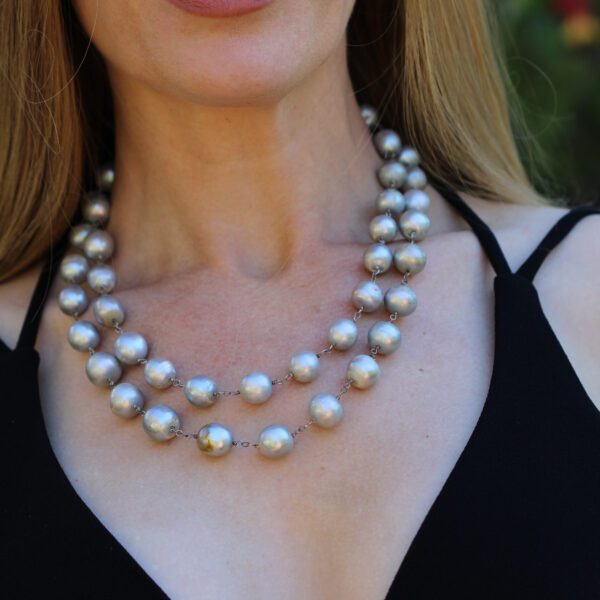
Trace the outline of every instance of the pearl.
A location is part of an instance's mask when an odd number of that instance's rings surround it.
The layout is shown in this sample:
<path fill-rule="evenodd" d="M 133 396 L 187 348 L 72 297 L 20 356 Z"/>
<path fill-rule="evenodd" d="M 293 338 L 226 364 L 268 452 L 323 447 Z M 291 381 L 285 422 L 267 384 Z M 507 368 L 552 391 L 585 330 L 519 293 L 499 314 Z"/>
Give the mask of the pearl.
<path fill-rule="evenodd" d="M 61 290 L 58 296 L 58 304 L 60 308 L 65 314 L 76 317 L 84 312 L 88 305 L 88 298 L 84 289 L 77 285 L 70 285 Z"/>
<path fill-rule="evenodd" d="M 118 381 L 122 374 L 122 369 L 116 358 L 111 354 L 104 352 L 96 352 L 89 357 L 86 364 L 86 373 L 90 381 L 97 386 L 108 387 L 112 385 Z"/>
<path fill-rule="evenodd" d="M 382 273 L 388 271 L 392 263 L 392 259 L 393 257 L 392 252 L 389 247 L 381 243 L 377 243 L 368 247 L 363 256 L 363 263 L 368 272 L 375 273 L 373 272 Z"/>
<path fill-rule="evenodd" d="M 395 160 L 392 160 L 385 163 L 378 169 L 377 174 L 378 179 L 382 186 L 386 188 L 399 188 L 404 184 L 407 175 L 406 168 L 399 162 Z"/>
<path fill-rule="evenodd" d="M 421 190 L 417 189 L 413 189 L 405 193 L 406 204 L 406 208 L 410 210 L 417 210 L 423 212 L 428 212 L 431 204 L 430 199 L 428 194 Z"/>
<path fill-rule="evenodd" d="M 109 403 L 111 410 L 117 415 L 124 418 L 131 418 L 136 416 L 143 409 L 145 402 L 143 396 L 138 387 L 130 383 L 125 382 L 117 385 L 111 391 Z"/>
<path fill-rule="evenodd" d="M 373 127 L 377 123 L 378 117 L 377 112 L 375 108 L 369 105 L 362 105 L 360 108 L 361 115 L 365 122 L 368 127 Z"/>
<path fill-rule="evenodd" d="M 427 178 L 425 173 L 421 169 L 417 168 L 412 168 L 407 174 L 405 183 L 408 188 L 413 189 L 422 189 L 426 187 L 427 183 Z"/>
<path fill-rule="evenodd" d="M 312 352 L 305 351 L 294 354 L 291 358 L 289 368 L 289 370 L 295 380 L 303 383 L 310 382 L 317 378 L 320 368 L 320 364 L 318 356 Z"/>
<path fill-rule="evenodd" d="M 101 192 L 92 192 L 84 197 L 82 209 L 82 215 L 85 221 L 97 226 L 100 226 L 104 224 L 108 221 L 110 213 L 110 204 L 107 197 Z"/>
<path fill-rule="evenodd" d="M 372 239 L 377 242 L 381 241 L 385 241 L 387 242 L 393 240 L 399 230 L 396 221 L 391 216 L 385 215 L 376 215 L 371 221 L 369 227 L 369 231 Z"/>
<path fill-rule="evenodd" d="M 233 437 L 231 431 L 223 425 L 218 423 L 209 423 L 201 428 L 198 433 L 197 442 L 199 448 L 209 456 L 216 457 L 222 456 L 228 453 L 232 447 Z"/>
<path fill-rule="evenodd" d="M 72 245 L 77 248 L 83 251 L 85 240 L 89 234 L 94 228 L 90 224 L 84 223 L 74 226 L 71 230 L 69 236 L 69 240 Z"/>
<path fill-rule="evenodd" d="M 353 387 L 360 389 L 367 389 L 376 383 L 379 378 L 380 372 L 379 364 L 370 356 L 365 354 L 355 356 L 350 363 L 347 370 L 347 377 L 352 383 Z"/>
<path fill-rule="evenodd" d="M 184 389 L 184 393 L 188 401 L 196 407 L 207 407 L 211 406 L 215 403 L 216 395 L 218 389 L 215 381 L 205 376 L 195 376 L 187 381 Z"/>
<path fill-rule="evenodd" d="M 312 398 L 309 407 L 309 413 L 312 420 L 321 427 L 326 428 L 331 428 L 339 423 L 343 415 L 343 408 L 340 402 L 334 395 L 327 393 L 319 393 Z"/>
<path fill-rule="evenodd" d="M 374 135 L 374 142 L 375 146 L 382 158 L 387 159 L 391 158 L 399 153 L 401 146 L 401 141 L 399 136 L 395 131 L 388 129 L 381 130 Z"/>
<path fill-rule="evenodd" d="M 75 350 L 83 352 L 96 348 L 100 343 L 100 336 L 94 324 L 88 321 L 77 321 L 69 327 L 67 338 L 70 344 Z"/>
<path fill-rule="evenodd" d="M 416 150 L 411 147 L 405 147 L 401 152 L 399 158 L 401 163 L 408 167 L 415 167 L 419 164 L 420 158 Z"/>
<path fill-rule="evenodd" d="M 144 377 L 147 383 L 153 387 L 159 389 L 164 389 L 170 387 L 172 384 L 172 380 L 176 378 L 177 375 L 176 370 L 172 362 L 166 359 L 158 358 L 150 358 L 144 366 Z"/>
<path fill-rule="evenodd" d="M 342 318 L 337 321 L 329 328 L 328 337 L 330 344 L 333 345 L 336 350 L 344 351 L 352 347 L 356 340 L 358 335 L 358 329 L 355 322 L 353 320 L 346 318 Z"/>
<path fill-rule="evenodd" d="M 272 394 L 272 382 L 270 378 L 266 373 L 260 372 L 252 372 L 244 377 L 241 382 L 239 391 L 242 397 L 248 402 L 252 404 L 260 404 L 269 399 Z"/>
<path fill-rule="evenodd" d="M 288 429 L 282 425 L 274 424 L 262 430 L 259 436 L 258 445 L 259 452 L 264 456 L 270 458 L 274 458 L 283 456 L 287 454 L 292 450 L 294 443 L 294 439 Z"/>
<path fill-rule="evenodd" d="M 376 310 L 381 306 L 383 299 L 383 292 L 377 283 L 370 281 L 366 281 L 357 285 L 352 294 L 352 302 L 357 309 L 363 308 L 364 312 L 372 312 Z"/>
<path fill-rule="evenodd" d="M 428 216 L 423 212 L 416 210 L 408 210 L 400 216 L 400 229 L 403 236 L 407 239 L 417 241 L 424 239 L 430 228 L 430 221 Z"/>
<path fill-rule="evenodd" d="M 107 295 L 103 295 L 96 299 L 93 304 L 93 312 L 96 319 L 100 324 L 109 327 L 113 327 L 116 325 L 121 325 L 125 319 L 125 315 L 124 310 L 119 300 L 113 296 Z"/>
<path fill-rule="evenodd" d="M 387 291 L 384 298 L 386 309 L 392 314 L 396 313 L 400 316 L 407 316 L 413 312 L 417 306 L 417 297 L 413 290 L 408 285 L 402 284 L 389 288 Z"/>
<path fill-rule="evenodd" d="M 147 434 L 153 439 L 157 441 L 166 441 L 176 436 L 175 431 L 180 428 L 180 420 L 176 412 L 167 405 L 155 405 L 147 410 L 143 419 L 143 427 Z"/>
<path fill-rule="evenodd" d="M 380 213 L 390 212 L 394 214 L 399 214 L 405 210 L 405 199 L 403 194 L 396 189 L 390 188 L 389 189 L 385 189 L 377 196 L 376 203 L 376 210 Z"/>
<path fill-rule="evenodd" d="M 116 274 L 113 268 L 105 264 L 99 264 L 91 268 L 87 276 L 88 285 L 96 292 L 100 294 L 106 294 L 111 292 L 116 285 Z"/>
<path fill-rule="evenodd" d="M 143 336 L 134 332 L 122 332 L 117 338 L 114 345 L 115 355 L 120 362 L 125 364 L 132 365 L 137 364 L 141 359 L 145 359 L 148 353 L 148 346 L 147 342 Z"/>
<path fill-rule="evenodd" d="M 88 271 L 88 267 L 89 267 L 87 259 L 83 256 L 79 254 L 68 254 L 62 259 L 60 267 L 60 276 L 66 281 L 70 283 L 79 284 L 85 281 Z"/>
<path fill-rule="evenodd" d="M 401 274 L 410 273 L 412 274 L 420 272 L 425 267 L 427 259 L 426 254 L 418 244 L 410 243 L 403 243 L 396 248 L 393 254 L 393 260 L 396 268 Z"/>
<path fill-rule="evenodd" d="M 106 260 L 112 256 L 114 249 L 114 242 L 112 236 L 107 232 L 103 230 L 94 230 L 89 233 L 85 239 L 84 244 L 84 251 L 87 257 L 93 260 L 101 261 Z"/>
<path fill-rule="evenodd" d="M 399 328 L 392 323 L 385 321 L 377 321 L 370 329 L 368 335 L 368 342 L 370 347 L 378 347 L 378 352 L 385 355 L 392 353 L 399 347 L 401 340 L 401 333 Z"/>
<path fill-rule="evenodd" d="M 111 189 L 114 183 L 115 177 L 115 173 L 114 169 L 111 164 L 106 164 L 97 169 L 96 174 L 96 184 L 100 190 L 107 191 Z"/>

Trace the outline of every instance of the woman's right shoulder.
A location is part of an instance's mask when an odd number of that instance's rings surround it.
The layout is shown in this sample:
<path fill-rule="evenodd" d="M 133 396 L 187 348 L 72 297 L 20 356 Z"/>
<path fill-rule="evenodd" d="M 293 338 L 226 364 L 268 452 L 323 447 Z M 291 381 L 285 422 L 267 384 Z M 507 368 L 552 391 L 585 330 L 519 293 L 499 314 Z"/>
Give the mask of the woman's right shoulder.
<path fill-rule="evenodd" d="M 42 270 L 42 264 L 39 263 L 1 283 L 0 284 L 0 338 L 11 350 L 15 347 L 37 282 Z"/>

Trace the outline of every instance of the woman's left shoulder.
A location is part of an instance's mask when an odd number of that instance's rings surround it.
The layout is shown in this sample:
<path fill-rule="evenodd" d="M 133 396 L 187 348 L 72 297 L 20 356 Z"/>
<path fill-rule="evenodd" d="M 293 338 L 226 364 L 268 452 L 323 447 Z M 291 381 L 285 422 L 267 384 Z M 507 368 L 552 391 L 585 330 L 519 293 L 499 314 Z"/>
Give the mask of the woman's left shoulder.
<path fill-rule="evenodd" d="M 532 283 L 536 290 L 544 315 L 588 394 L 600 412 L 600 370 L 597 365 L 600 354 L 600 251 L 600 213 L 591 213 L 573 222 L 561 232 L 560 241 L 551 249 L 546 247 L 543 253 L 543 260 L 533 279 Z M 571 207 L 510 205 L 490 206 L 486 211 L 489 218 L 488 222 L 497 236 L 511 267 L 514 272 L 539 245 L 555 224 L 571 211 Z"/>
<path fill-rule="evenodd" d="M 588 395 L 600 412 L 600 370 L 597 365 L 600 354 L 600 250 L 600 211 L 583 216 L 562 231 L 564 235 L 560 241 L 547 255 L 535 276 L 533 283 L 537 291 L 545 315 Z M 572 208 L 544 207 L 530 207 L 526 214 L 531 230 L 537 231 L 536 222 L 544 222 L 543 235 L 538 234 L 533 246 L 537 246 L 546 233 L 562 218 L 570 212 Z"/>

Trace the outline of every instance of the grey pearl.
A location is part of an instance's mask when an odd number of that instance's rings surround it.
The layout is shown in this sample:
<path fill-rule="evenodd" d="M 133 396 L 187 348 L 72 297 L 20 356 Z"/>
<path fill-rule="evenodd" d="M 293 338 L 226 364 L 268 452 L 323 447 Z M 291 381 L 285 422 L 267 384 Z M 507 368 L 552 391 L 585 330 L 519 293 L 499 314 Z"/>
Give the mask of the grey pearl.
<path fill-rule="evenodd" d="M 209 456 L 214 457 L 222 456 L 228 453 L 232 447 L 233 437 L 231 431 L 223 425 L 218 423 L 209 423 L 201 428 L 198 433 L 197 439 L 197 443 L 200 449 Z"/>
<path fill-rule="evenodd" d="M 69 327 L 67 338 L 70 344 L 75 350 L 82 352 L 97 348 L 100 343 L 100 336 L 95 326 L 90 321 L 77 321 Z"/>
<path fill-rule="evenodd" d="M 395 160 L 392 160 L 385 163 L 378 169 L 377 174 L 378 179 L 381 185 L 386 188 L 400 188 L 405 182 L 407 175 L 406 168 L 399 162 Z"/>
<path fill-rule="evenodd" d="M 173 409 L 166 405 L 157 405 L 148 409 L 144 415 L 143 422 L 144 429 L 151 438 L 157 441 L 166 441 L 176 436 L 175 431 L 180 428 L 180 420 L 177 414 Z"/>
<path fill-rule="evenodd" d="M 77 285 L 70 285 L 61 290 L 58 296 L 58 304 L 60 308 L 65 314 L 76 317 L 84 312 L 88 305 L 88 298 L 84 289 Z"/>
<path fill-rule="evenodd" d="M 376 310 L 381 306 L 383 299 L 383 292 L 377 283 L 370 281 L 366 281 L 357 285 L 352 294 L 352 302 L 357 309 L 363 308 L 364 312 L 372 312 Z"/>
<path fill-rule="evenodd" d="M 362 354 L 353 358 L 348 367 L 347 372 L 347 377 L 352 383 L 353 387 L 360 389 L 366 389 L 372 386 L 378 381 L 380 373 L 380 369 L 378 364 L 371 356 Z"/>
<path fill-rule="evenodd" d="M 406 203 L 406 208 L 409 210 L 415 210 L 420 211 L 426 213 L 429 211 L 431 202 L 428 194 L 422 190 L 415 189 L 409 191 L 405 193 Z"/>
<path fill-rule="evenodd" d="M 426 254 L 422 248 L 417 244 L 411 243 L 403 243 L 396 248 L 393 254 L 394 265 L 399 272 L 404 274 L 409 273 L 414 274 L 422 271 L 426 264 L 427 260 Z"/>
<path fill-rule="evenodd" d="M 382 158 L 387 159 L 391 158 L 397 155 L 401 148 L 401 141 L 399 136 L 395 131 L 388 129 L 377 131 L 374 137 L 374 143 L 377 150 Z"/>
<path fill-rule="evenodd" d="M 144 398 L 138 387 L 130 383 L 125 382 L 117 385 L 111 391 L 109 404 L 112 411 L 117 415 L 124 418 L 132 418 L 139 414 L 143 408 L 145 403 Z"/>
<path fill-rule="evenodd" d="M 100 294 L 106 294 L 112 292 L 116 284 L 116 274 L 113 268 L 105 264 L 99 264 L 91 268 L 87 276 L 88 285 L 96 292 Z"/>
<path fill-rule="evenodd" d="M 90 381 L 97 386 L 108 387 L 116 383 L 120 378 L 122 374 L 122 370 L 120 365 L 116 358 L 111 354 L 104 352 L 96 352 L 89 357 L 86 364 L 86 373 Z"/>
<path fill-rule="evenodd" d="M 83 251 L 85 240 L 90 232 L 94 230 L 94 227 L 87 223 L 83 223 L 73 227 L 70 232 L 69 237 L 69 241 L 71 245 Z"/>
<path fill-rule="evenodd" d="M 101 192 L 93 192 L 88 194 L 84 198 L 82 208 L 82 215 L 85 221 L 97 226 L 100 226 L 104 224 L 108 221 L 110 214 L 110 204 L 108 198 Z"/>
<path fill-rule="evenodd" d="M 412 168 L 414 169 L 409 170 L 407 175 L 405 183 L 406 187 L 410 189 L 422 189 L 426 187 L 427 183 L 427 178 L 425 173 L 421 169 L 417 168 Z"/>
<path fill-rule="evenodd" d="M 87 257 L 93 260 L 102 261 L 106 260 L 112 256 L 114 249 L 114 242 L 112 236 L 107 231 L 101 230 L 94 230 L 89 233 L 84 242 L 84 251 Z"/>
<path fill-rule="evenodd" d="M 292 450 L 294 443 L 294 439 L 288 429 L 282 425 L 274 424 L 263 429 L 259 436 L 258 443 L 259 452 L 264 456 L 270 458 L 277 458 L 286 455 Z"/>
<path fill-rule="evenodd" d="M 362 105 L 360 108 L 361 115 L 365 122 L 368 127 L 372 127 L 376 125 L 378 118 L 377 112 L 375 108 L 369 105 Z"/>
<path fill-rule="evenodd" d="M 62 259 L 60 267 L 60 274 L 63 279 L 69 283 L 78 284 L 83 283 L 86 279 L 89 266 L 87 259 L 83 256 L 79 254 L 68 254 Z"/>
<path fill-rule="evenodd" d="M 106 164 L 97 169 L 96 174 L 96 184 L 100 190 L 107 191 L 111 189 L 114 183 L 115 177 L 115 171 L 112 165 Z"/>
<path fill-rule="evenodd" d="M 380 274 L 388 271 L 392 263 L 392 252 L 389 247 L 381 243 L 377 243 L 368 247 L 363 256 L 363 263 L 368 272 L 374 273 L 376 272 Z"/>
<path fill-rule="evenodd" d="M 269 399 L 272 394 L 272 382 L 270 378 L 266 373 L 260 372 L 252 372 L 244 377 L 241 382 L 239 390 L 243 399 L 252 404 L 260 404 Z"/>
<path fill-rule="evenodd" d="M 188 401 L 194 406 L 202 408 L 212 406 L 215 402 L 218 389 L 216 382 L 209 377 L 201 376 L 196 376 L 191 378 L 187 381 L 184 389 L 184 393 Z"/>
<path fill-rule="evenodd" d="M 401 214 L 405 209 L 405 199 L 403 194 L 399 190 L 390 188 L 381 191 L 376 200 L 376 208 L 377 212 L 382 213 L 390 212 L 394 214 Z"/>
<path fill-rule="evenodd" d="M 419 241 L 425 238 L 430 228 L 430 218 L 424 213 L 417 210 L 408 210 L 400 216 L 400 229 L 404 237 L 409 240 Z"/>
<path fill-rule="evenodd" d="M 113 296 L 109 295 L 104 295 L 97 298 L 93 304 L 93 314 L 97 321 L 102 325 L 109 327 L 113 327 L 116 325 L 120 325 L 124 322 L 125 318 L 124 310 L 119 300 Z"/>
<path fill-rule="evenodd" d="M 164 389 L 170 387 L 177 375 L 176 370 L 172 362 L 166 359 L 158 358 L 150 358 L 144 366 L 144 378 L 148 384 L 157 389 Z"/>
<path fill-rule="evenodd" d="M 417 306 L 417 297 L 413 290 L 408 285 L 402 284 L 389 288 L 385 294 L 384 300 L 386 308 L 391 314 L 397 313 L 400 316 L 407 316 L 413 312 Z"/>
<path fill-rule="evenodd" d="M 376 215 L 371 221 L 369 225 L 369 231 L 372 239 L 377 242 L 382 241 L 388 242 L 393 240 L 399 230 L 395 219 L 388 215 Z"/>
<path fill-rule="evenodd" d="M 370 329 L 368 335 L 368 342 L 370 347 L 378 347 L 378 352 L 385 355 L 392 353 L 398 348 L 401 342 L 401 333 L 399 328 L 395 325 L 387 321 L 377 321 Z"/>
<path fill-rule="evenodd" d="M 319 359 L 315 353 L 306 351 L 296 353 L 292 356 L 290 361 L 289 370 L 295 380 L 303 383 L 310 382 L 317 378 L 320 368 L 320 363 Z"/>
<path fill-rule="evenodd" d="M 309 413 L 312 420 L 321 427 L 326 428 L 331 428 L 339 423 L 343 415 L 343 408 L 340 402 L 334 395 L 327 393 L 319 393 L 312 398 L 309 407 Z"/>
<path fill-rule="evenodd" d="M 410 147 L 406 147 L 402 149 L 399 158 L 400 162 L 404 164 L 407 167 L 415 167 L 419 164 L 420 158 L 417 152 L 414 148 Z"/>
<path fill-rule="evenodd" d="M 138 364 L 140 360 L 145 359 L 148 353 L 148 346 L 147 342 L 143 336 L 134 332 L 124 332 L 119 335 L 115 341 L 114 347 L 115 355 L 121 363 L 131 365 Z"/>
<path fill-rule="evenodd" d="M 356 340 L 358 333 L 358 329 L 354 321 L 348 318 L 338 319 L 330 328 L 328 335 L 329 342 L 333 345 L 336 350 L 344 351 L 352 347 Z"/>

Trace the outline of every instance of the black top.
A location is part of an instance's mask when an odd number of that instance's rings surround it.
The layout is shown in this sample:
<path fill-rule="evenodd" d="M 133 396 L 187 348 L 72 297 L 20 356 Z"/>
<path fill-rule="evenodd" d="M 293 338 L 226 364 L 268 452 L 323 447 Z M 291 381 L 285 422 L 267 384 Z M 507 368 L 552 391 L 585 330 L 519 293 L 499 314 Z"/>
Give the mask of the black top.
<path fill-rule="evenodd" d="M 388 598 L 439 600 L 443 598 L 599 600 L 600 596 L 600 413 L 589 398 L 544 315 L 532 279 L 545 257 L 583 217 L 599 211 L 590 207 L 575 208 L 561 218 L 517 272 L 512 273 L 493 233 L 455 193 L 438 186 L 441 193 L 472 227 L 495 270 L 495 356 L 491 384 L 481 416 L 465 448 L 412 543 L 390 589 Z M 5 446 L 2 456 L 2 578 L 0 588 L 6 598 L 29 598 L 42 589 L 45 596 L 65 598 L 142 598 L 150 600 L 167 597 L 85 505 L 69 483 L 50 446 L 40 407 L 37 376 L 39 356 L 34 346 L 43 304 L 65 246 L 64 241 L 49 259 L 35 289 L 16 349 L 12 351 L 0 341 L 0 376 L 4 413 L 10 419 L 1 436 Z"/>

